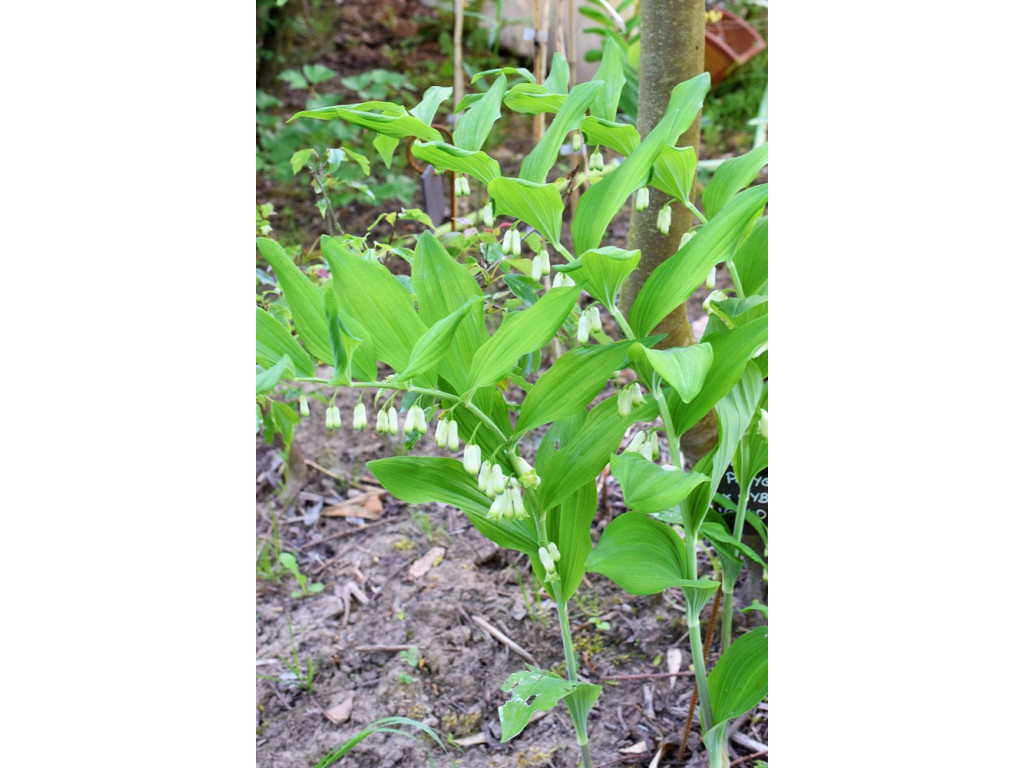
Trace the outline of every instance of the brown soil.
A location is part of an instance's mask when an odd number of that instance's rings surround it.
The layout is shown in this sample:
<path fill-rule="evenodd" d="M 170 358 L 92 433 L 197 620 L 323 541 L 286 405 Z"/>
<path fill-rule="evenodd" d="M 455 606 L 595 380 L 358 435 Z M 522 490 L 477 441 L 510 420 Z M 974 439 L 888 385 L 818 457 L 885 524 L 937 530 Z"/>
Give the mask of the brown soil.
<path fill-rule="evenodd" d="M 325 403 L 310 396 L 311 417 L 298 424 L 288 472 L 281 451 L 256 437 L 256 553 L 293 552 L 302 573 L 325 587 L 316 595 L 293 597 L 298 585 L 291 575 L 256 577 L 256 764 L 265 768 L 309 768 L 376 719 L 398 715 L 422 722 L 447 738 L 476 742 L 471 746 L 449 746 L 448 756 L 424 739 L 377 733 L 359 744 L 339 764 L 377 768 L 455 764 L 467 768 L 537 766 L 573 768 L 580 756 L 566 709 L 561 705 L 502 745 L 497 710 L 507 697 L 500 688 L 509 675 L 532 663 L 549 670 L 563 664 L 555 609 L 532 580 L 528 558 L 500 549 L 479 534 L 459 511 L 439 505 L 408 506 L 383 493 L 364 467 L 368 461 L 404 452 L 397 439 L 350 429 L 354 393 L 340 389 L 338 399 L 345 423 L 341 430 L 324 429 Z M 688 738 L 689 751 L 681 761 L 676 756 L 692 693 L 682 594 L 674 590 L 647 598 L 629 596 L 603 577 L 589 575 L 569 609 L 583 677 L 605 688 L 588 721 L 594 766 L 648 766 L 661 746 L 661 766 L 707 765 L 696 725 Z M 402 22 L 426 11 L 411 0 L 348 0 L 339 7 L 338 35 L 317 59 L 345 75 L 391 65 L 383 46 L 411 32 Z M 740 720 L 732 745 L 734 761 L 753 754 L 767 739 L 767 703 Z M 623 509 L 618 488 L 612 479 L 604 487 L 593 533 L 595 543 L 607 521 Z M 325 228 L 311 199 L 301 227 L 307 248 Z M 673 682 L 663 675 L 670 649 L 681 650 L 683 675 Z M 481 619 L 507 636 L 533 657 L 529 662 L 485 630 Z M 311 685 L 304 689 L 288 667 L 296 657 L 301 674 L 314 667 Z M 420 46 L 416 56 L 444 58 L 436 44 Z M 380 210 L 361 209 L 358 221 L 371 222 Z M 257 198 L 274 200 L 272 189 L 263 181 Z M 697 318 L 704 291 L 691 300 L 691 316 Z M 423 441 L 415 453 L 435 451 L 432 441 Z M 737 613 L 736 627 L 743 628 L 746 616 Z"/>

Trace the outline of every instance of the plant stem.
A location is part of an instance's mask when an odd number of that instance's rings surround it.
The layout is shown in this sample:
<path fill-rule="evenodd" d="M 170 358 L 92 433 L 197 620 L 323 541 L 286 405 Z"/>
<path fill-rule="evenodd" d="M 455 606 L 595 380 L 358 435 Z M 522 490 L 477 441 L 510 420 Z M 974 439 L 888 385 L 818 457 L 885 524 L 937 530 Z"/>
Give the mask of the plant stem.
<path fill-rule="evenodd" d="M 562 599 L 560 582 L 555 582 L 551 585 L 555 594 L 562 640 L 563 652 L 566 664 L 566 672 L 568 680 L 574 683 L 578 682 L 578 670 L 572 641 L 566 601 Z M 586 714 L 579 715 L 575 707 L 567 705 L 576 733 L 578 745 L 581 751 L 582 763 L 583 768 L 592 768 L 592 760 L 589 748 L 589 741 L 587 731 Z"/>
<path fill-rule="evenodd" d="M 707 224 L 708 222 L 707 218 L 699 211 L 693 203 L 688 200 L 684 200 L 682 201 L 689 211 L 703 224 Z"/>
<path fill-rule="evenodd" d="M 659 382 L 656 376 L 650 389 L 658 405 L 662 421 L 665 429 L 671 456 L 671 460 L 674 465 L 678 466 L 680 470 L 684 469 L 683 460 L 679 446 L 679 440 L 676 434 L 670 412 Z M 696 574 L 696 564 L 695 559 L 692 573 Z"/>
<path fill-rule="evenodd" d="M 724 604 L 722 622 L 721 648 L 723 653 L 727 650 L 731 643 L 731 635 L 733 596 L 736 578 L 728 576 L 723 570 L 723 582 Z M 744 488 L 740 489 L 736 515 L 734 523 L 733 535 L 735 539 L 741 540 L 750 489 L 753 479 Z"/>
<path fill-rule="evenodd" d="M 700 705 L 702 727 L 705 734 L 714 726 L 712 714 L 707 676 L 700 630 L 700 620 L 699 611 L 694 611 L 687 602 L 687 623 L 696 683 Z M 691 579 L 697 577 L 696 537 L 688 531 L 684 542 Z"/>
<path fill-rule="evenodd" d="M 616 305 L 612 305 L 611 307 L 608 307 L 610 313 L 616 321 L 627 338 L 632 339 L 636 338 L 635 334 L 629 324 Z"/>

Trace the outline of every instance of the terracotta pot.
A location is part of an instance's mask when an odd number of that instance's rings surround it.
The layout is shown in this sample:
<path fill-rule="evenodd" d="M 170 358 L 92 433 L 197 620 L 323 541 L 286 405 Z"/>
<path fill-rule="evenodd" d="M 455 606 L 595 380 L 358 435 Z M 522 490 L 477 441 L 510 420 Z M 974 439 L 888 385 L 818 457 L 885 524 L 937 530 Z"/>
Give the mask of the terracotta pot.
<path fill-rule="evenodd" d="M 728 11 L 723 10 L 721 19 L 714 23 L 707 22 L 705 33 L 706 44 L 705 55 L 705 68 L 710 73 L 712 85 L 718 84 L 736 69 L 746 63 L 757 54 L 766 49 L 767 43 L 747 22 Z"/>

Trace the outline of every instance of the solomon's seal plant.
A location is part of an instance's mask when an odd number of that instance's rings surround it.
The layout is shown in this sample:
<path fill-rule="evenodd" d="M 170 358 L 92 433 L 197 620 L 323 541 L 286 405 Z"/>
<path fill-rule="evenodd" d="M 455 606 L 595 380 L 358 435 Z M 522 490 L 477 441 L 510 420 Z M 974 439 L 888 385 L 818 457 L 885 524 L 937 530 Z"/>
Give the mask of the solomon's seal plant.
<path fill-rule="evenodd" d="M 616 122 L 622 59 L 606 56 L 595 80 L 569 89 L 566 61 L 557 55 L 548 79 L 538 84 L 526 70 L 508 68 L 480 73 L 491 85 L 464 99 L 450 144 L 430 123 L 452 89 L 431 87 L 415 108 L 377 101 L 305 111 L 295 117 L 344 120 L 378 133 L 374 144 L 386 164 L 403 140 L 414 157 L 459 177 L 458 193 L 488 197 L 470 217 L 480 228 L 454 232 L 447 226 L 424 232 L 408 245 L 368 246 L 364 238 L 323 236 L 319 247 L 331 277 L 323 286 L 306 277 L 273 239 L 258 238 L 258 248 L 276 273 L 290 311 L 291 326 L 257 309 L 258 396 L 269 413 L 272 390 L 279 380 L 355 388 L 373 400 L 378 432 L 399 435 L 399 411 L 409 454 L 373 461 L 367 466 L 391 494 L 409 503 L 441 502 L 460 508 L 480 533 L 500 545 L 524 553 L 558 610 L 565 676 L 532 667 L 514 674 L 504 683 L 510 699 L 499 709 L 503 741 L 517 736 L 535 712 L 566 703 L 585 765 L 592 766 L 586 720 L 602 689 L 579 673 L 567 608 L 587 570 L 605 575 L 633 594 L 650 594 L 674 586 L 684 590 L 704 734 L 716 768 L 724 761 L 724 724 L 763 698 L 761 667 L 767 644 L 741 638 L 708 676 L 703 664 L 699 612 L 720 585 L 697 574 L 697 542 L 715 519 L 710 499 L 741 442 L 755 436 L 767 369 L 767 185 L 748 187 L 767 160 L 764 154 L 723 163 L 703 195 L 702 225 L 650 277 L 626 315 L 619 304 L 619 291 L 640 262 L 640 252 L 601 243 L 611 221 L 635 194 L 635 205 L 646 205 L 650 186 L 688 204 L 696 167 L 695 151 L 674 144 L 698 114 L 710 83 L 706 74 L 676 86 L 661 122 L 643 139 L 632 125 Z M 729 270 L 736 296 L 717 298 L 700 344 L 659 350 L 656 325 L 705 283 L 716 264 Z M 505 176 L 483 147 L 503 107 L 522 113 L 552 113 L 549 128 L 514 176 Z M 609 463 L 631 510 L 611 521 L 595 550 L 590 532 L 597 505 L 596 479 Z M 721 425 L 718 448 L 687 472 L 678 439 L 714 407 Z M 593 148 L 589 173 L 553 172 L 563 144 L 578 135 Z M 561 242 L 562 221 L 570 183 L 582 187 L 568 245 Z M 400 280 L 377 259 L 383 250 L 407 260 L 410 276 Z M 415 445 L 431 433 L 442 456 L 415 456 Z M 715 545 L 743 548 L 734 531 L 715 528 Z M 367 423 L 362 399 L 351 418 L 356 429 Z M 657 451 L 659 433 L 667 437 L 668 457 Z M 316 364 L 332 366 L 328 375 L 316 375 Z M 622 158 L 602 160 L 601 148 Z"/>

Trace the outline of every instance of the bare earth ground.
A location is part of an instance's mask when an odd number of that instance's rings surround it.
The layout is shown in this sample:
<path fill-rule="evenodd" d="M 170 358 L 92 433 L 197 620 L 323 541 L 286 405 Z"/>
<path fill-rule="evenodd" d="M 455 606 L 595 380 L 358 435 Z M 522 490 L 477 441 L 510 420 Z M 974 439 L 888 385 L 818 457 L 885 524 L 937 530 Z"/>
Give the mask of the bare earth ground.
<path fill-rule="evenodd" d="M 507 698 L 500 688 L 508 676 L 530 664 L 564 671 L 557 617 L 532 578 L 527 557 L 501 550 L 479 534 L 459 511 L 438 505 L 408 506 L 384 493 L 365 469 L 366 462 L 403 452 L 399 439 L 351 430 L 352 393 L 342 389 L 339 399 L 344 427 L 329 433 L 324 426 L 325 403 L 310 396 L 311 417 L 298 425 L 288 483 L 281 452 L 256 436 L 256 551 L 276 547 L 295 555 L 302 573 L 326 586 L 318 595 L 291 597 L 298 586 L 294 578 L 256 579 L 256 757 L 262 768 L 309 768 L 372 721 L 395 715 L 421 721 L 463 746 L 450 746 L 447 758 L 436 745 L 391 734 L 374 734 L 357 746 L 339 765 L 375 767 L 446 765 L 449 758 L 464 768 L 494 766 L 576 767 L 579 755 L 568 714 L 561 704 L 507 744 L 501 744 L 497 709 Z M 682 593 L 675 590 L 645 598 L 632 597 L 596 574 L 585 581 L 569 609 L 584 679 L 605 685 L 588 723 L 595 766 L 649 766 L 662 746 L 659 766 L 707 765 L 696 725 L 682 761 L 676 758 L 692 692 Z M 347 0 L 339 23 L 338 50 L 325 51 L 321 61 L 345 75 L 387 65 L 376 51 L 395 26 L 372 23 L 385 5 Z M 730 744 L 734 760 L 749 766 L 767 745 L 768 704 L 764 703 L 740 721 Z M 609 519 L 623 510 L 619 488 L 611 478 L 603 485 L 593 533 L 595 543 Z M 379 212 L 367 209 L 342 224 L 358 234 Z M 682 677 L 665 677 L 670 648 L 682 651 Z M 296 659 L 301 673 L 315 669 L 309 691 L 298 685 L 286 663 Z M 307 245 L 325 228 L 310 198 Z M 703 289 L 689 303 L 690 318 L 699 318 Z M 627 221 L 615 221 L 610 235 L 624 239 Z M 437 450 L 427 440 L 415 448 L 416 454 Z M 274 197 L 264 184 L 258 196 L 264 202 Z M 742 630 L 747 615 L 736 613 L 735 627 Z M 712 647 L 710 664 L 717 658 L 717 640 Z"/>

